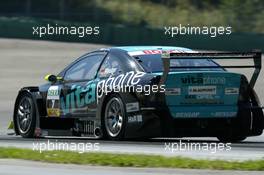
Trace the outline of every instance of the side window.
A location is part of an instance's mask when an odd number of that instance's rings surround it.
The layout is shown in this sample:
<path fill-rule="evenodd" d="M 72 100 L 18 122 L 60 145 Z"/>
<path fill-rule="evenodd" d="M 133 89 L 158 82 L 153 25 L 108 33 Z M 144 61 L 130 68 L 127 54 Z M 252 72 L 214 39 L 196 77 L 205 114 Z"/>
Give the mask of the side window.
<path fill-rule="evenodd" d="M 94 79 L 97 72 L 99 66 L 105 55 L 106 54 L 100 53 L 93 53 L 93 54 L 85 56 L 85 57 L 76 63 L 66 71 L 64 78 L 64 80 L 68 81 L 75 80 L 83 80 Z"/>
<path fill-rule="evenodd" d="M 123 65 L 119 58 L 116 56 L 112 54 L 109 54 L 104 61 L 99 71 L 98 76 L 101 77 L 108 77 L 112 75 L 116 75 L 124 73 L 123 66 L 121 65 Z"/>

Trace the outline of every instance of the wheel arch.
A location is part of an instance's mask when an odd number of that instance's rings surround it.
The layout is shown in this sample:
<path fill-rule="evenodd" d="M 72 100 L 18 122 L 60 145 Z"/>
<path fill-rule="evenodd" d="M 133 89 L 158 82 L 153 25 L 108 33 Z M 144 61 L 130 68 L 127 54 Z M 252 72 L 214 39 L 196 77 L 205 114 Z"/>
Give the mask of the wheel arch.
<path fill-rule="evenodd" d="M 101 112 L 97 115 L 102 118 L 102 115 L 104 111 L 105 106 L 107 102 L 111 96 L 116 95 L 120 97 L 124 104 L 131 102 L 138 102 L 137 96 L 133 93 L 121 93 L 111 92 L 103 96 L 99 103 L 99 108 L 98 112 Z"/>
<path fill-rule="evenodd" d="M 124 104 L 125 115 L 128 115 L 127 111 L 126 106 L 127 103 L 136 102 L 138 102 L 138 100 L 135 94 L 133 93 L 124 93 L 110 92 L 102 97 L 99 102 L 98 105 L 97 116 L 101 123 L 101 129 L 105 135 L 105 129 L 103 125 L 104 114 L 106 105 L 109 99 L 114 95 L 119 96 Z M 126 133 L 125 136 L 126 138 Z"/>
<path fill-rule="evenodd" d="M 23 95 L 28 94 L 32 97 L 33 103 L 35 104 L 36 110 L 36 127 L 37 127 L 41 126 L 39 124 L 40 119 L 39 121 L 40 114 L 41 115 L 45 114 L 44 107 L 43 109 L 44 103 L 44 101 L 39 91 L 39 88 L 37 87 L 25 87 L 21 89 L 20 90 L 16 98 L 14 107 L 13 116 L 13 121 L 15 121 L 17 105 L 18 105 L 19 100 Z M 14 130 L 16 135 L 19 135 L 18 129 L 16 125 L 16 122 L 14 122 Z"/>

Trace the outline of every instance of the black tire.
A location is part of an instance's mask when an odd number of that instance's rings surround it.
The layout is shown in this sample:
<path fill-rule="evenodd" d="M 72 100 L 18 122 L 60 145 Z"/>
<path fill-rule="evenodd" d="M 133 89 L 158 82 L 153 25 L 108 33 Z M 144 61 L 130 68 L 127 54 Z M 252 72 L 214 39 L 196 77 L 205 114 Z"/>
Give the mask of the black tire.
<path fill-rule="evenodd" d="M 217 137 L 220 142 L 227 143 L 231 143 L 229 142 L 233 143 L 236 143 L 241 142 L 247 138 L 246 136 L 219 136 Z"/>
<path fill-rule="evenodd" d="M 126 111 L 124 103 L 119 95 L 111 95 L 107 100 L 104 106 L 104 111 L 102 115 L 102 120 L 103 132 L 104 138 L 114 140 L 123 140 L 124 138 L 126 125 L 127 123 Z M 120 107 L 120 109 L 116 109 L 114 112 L 114 106 L 116 108 Z"/>
<path fill-rule="evenodd" d="M 17 104 L 15 108 L 14 123 L 18 133 L 20 135 L 24 138 L 33 138 L 34 136 L 36 124 L 36 108 L 35 110 L 36 105 L 35 105 L 31 95 L 27 93 L 23 93 L 19 98 Z"/>

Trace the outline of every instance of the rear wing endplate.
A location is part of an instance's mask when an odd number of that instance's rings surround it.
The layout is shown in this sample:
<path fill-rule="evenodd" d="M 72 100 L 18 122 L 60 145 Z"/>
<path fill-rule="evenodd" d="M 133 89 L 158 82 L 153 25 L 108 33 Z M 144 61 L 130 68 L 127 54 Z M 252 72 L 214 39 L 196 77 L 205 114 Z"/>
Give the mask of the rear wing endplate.
<path fill-rule="evenodd" d="M 162 60 L 164 69 L 163 74 L 160 81 L 160 84 L 164 84 L 167 78 L 168 72 L 169 74 L 170 69 L 185 68 L 237 68 L 254 68 L 254 71 L 249 83 L 252 88 L 253 88 L 256 82 L 260 72 L 261 68 L 261 56 L 262 52 L 260 51 L 244 52 L 193 52 L 195 51 L 189 52 L 172 52 L 162 51 Z M 253 59 L 254 65 L 247 65 L 229 66 L 231 65 L 225 66 L 170 66 L 170 60 L 172 59 L 213 59 L 211 60 L 218 59 Z"/>

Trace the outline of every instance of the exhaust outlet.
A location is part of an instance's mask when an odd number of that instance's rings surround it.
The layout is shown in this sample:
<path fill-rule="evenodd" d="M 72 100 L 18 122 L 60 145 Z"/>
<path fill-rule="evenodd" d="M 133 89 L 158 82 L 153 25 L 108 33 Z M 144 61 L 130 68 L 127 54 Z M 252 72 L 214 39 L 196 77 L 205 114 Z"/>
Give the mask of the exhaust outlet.
<path fill-rule="evenodd" d="M 96 127 L 94 131 L 94 135 L 97 137 L 101 137 L 102 135 L 101 129 L 98 127 Z"/>

